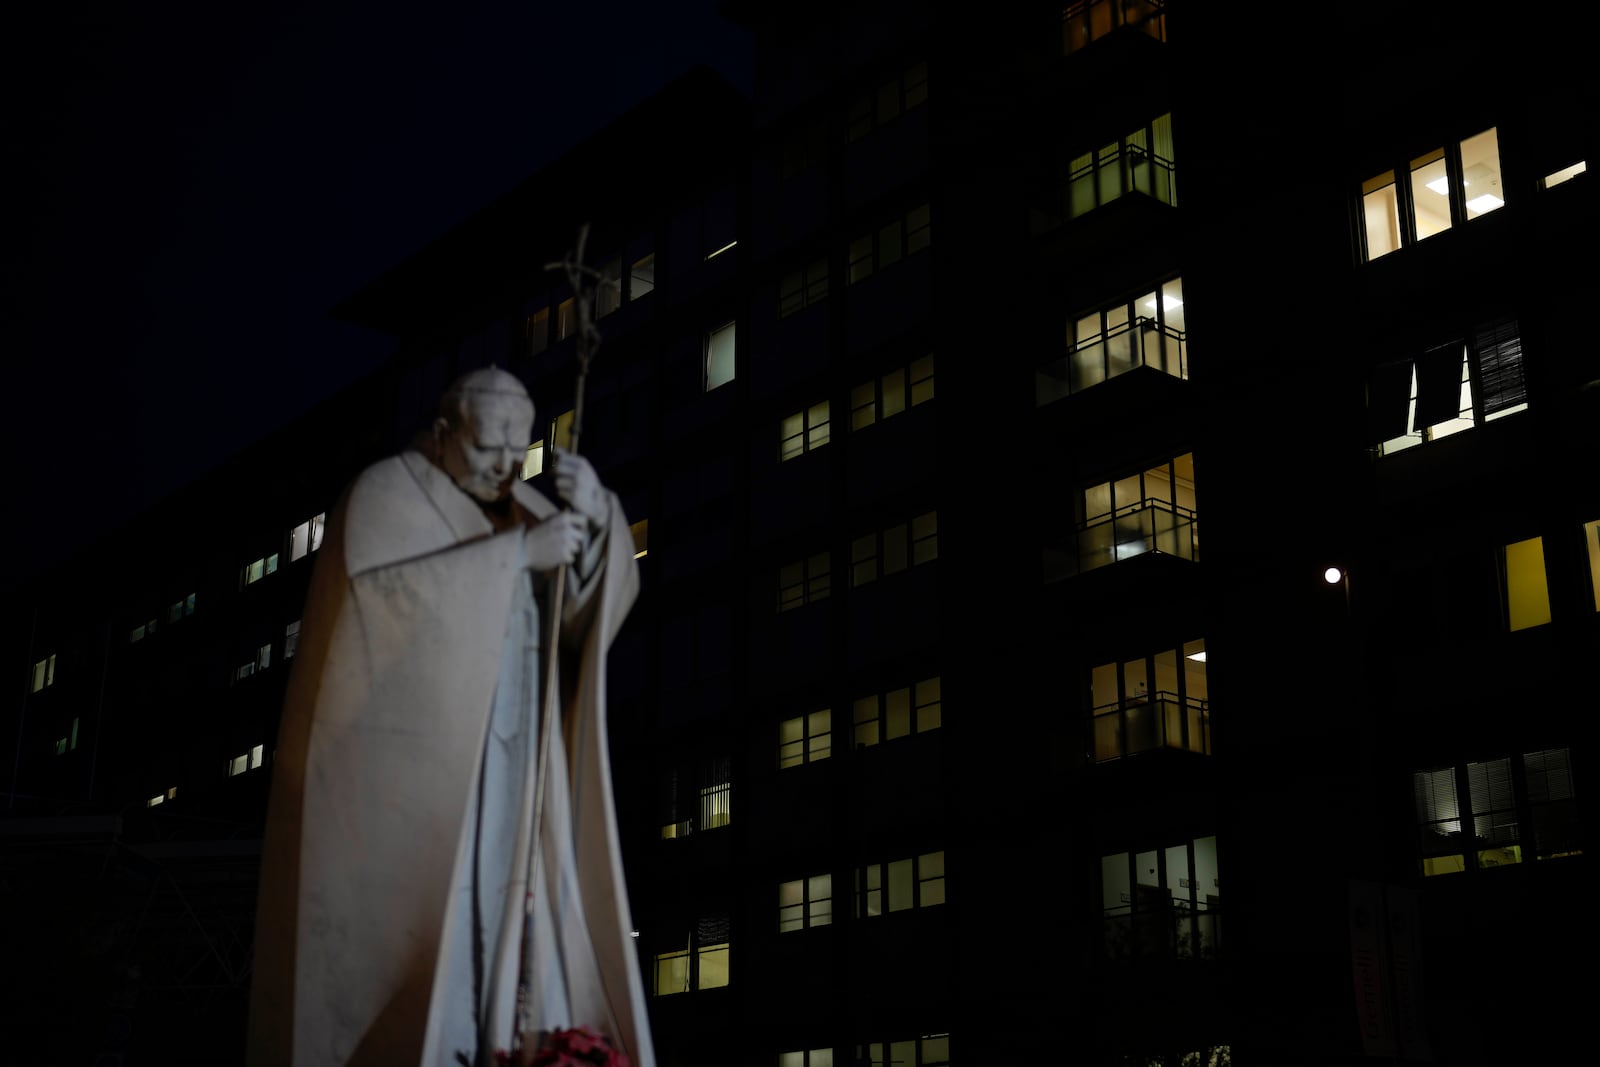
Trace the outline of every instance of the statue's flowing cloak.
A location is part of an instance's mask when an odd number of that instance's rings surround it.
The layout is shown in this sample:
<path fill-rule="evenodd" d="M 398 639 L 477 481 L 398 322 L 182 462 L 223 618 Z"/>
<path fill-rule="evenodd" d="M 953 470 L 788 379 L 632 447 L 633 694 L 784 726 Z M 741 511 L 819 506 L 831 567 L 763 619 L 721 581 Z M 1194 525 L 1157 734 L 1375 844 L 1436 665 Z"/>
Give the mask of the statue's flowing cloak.
<path fill-rule="evenodd" d="M 250 1067 L 333 1067 L 427 1063 L 440 1055 L 441 971 L 455 930 L 449 902 L 462 900 L 474 796 L 504 656 L 518 589 L 527 589 L 522 525 L 497 534 L 477 504 L 419 452 L 410 451 L 376 463 L 359 475 L 333 511 L 311 581 L 275 752 L 257 911 L 249 1034 Z M 542 802 L 544 854 L 567 856 L 556 919 L 573 1020 L 544 1019 L 545 1025 L 584 1023 L 605 1031 L 642 1067 L 655 1065 L 614 814 L 605 714 L 606 653 L 639 589 L 631 536 L 620 503 L 612 494 L 610 526 L 595 543 L 586 581 L 569 586 L 564 666 L 559 791 Z M 513 503 L 530 522 L 555 513 L 552 503 L 520 480 L 513 485 Z"/>

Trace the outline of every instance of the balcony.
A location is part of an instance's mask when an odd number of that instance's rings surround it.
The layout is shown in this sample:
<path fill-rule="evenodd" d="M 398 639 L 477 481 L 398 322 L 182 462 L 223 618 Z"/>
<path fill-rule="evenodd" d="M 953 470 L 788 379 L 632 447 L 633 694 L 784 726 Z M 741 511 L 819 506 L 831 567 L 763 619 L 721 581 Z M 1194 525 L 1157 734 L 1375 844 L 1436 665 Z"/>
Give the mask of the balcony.
<path fill-rule="evenodd" d="M 1119 29 L 1125 28 L 1160 41 L 1166 41 L 1164 3 L 1159 0 L 1080 0 L 1066 6 L 1062 13 L 1063 36 L 1063 55 L 1070 55 Z"/>
<path fill-rule="evenodd" d="M 1141 315 L 1131 323 L 1110 330 L 1076 346 L 1069 354 L 1040 368 L 1036 374 L 1036 406 L 1043 406 L 1140 367 L 1153 368 L 1180 379 L 1187 379 L 1189 374 L 1186 332 Z"/>
<path fill-rule="evenodd" d="M 1147 698 L 1141 697 L 1096 707 L 1092 712 L 1091 733 L 1093 759 L 1098 763 L 1146 752 L 1173 749 L 1209 755 L 1211 751 L 1211 726 L 1208 700 L 1196 698 L 1184 698 L 1173 692 L 1159 691 Z"/>
<path fill-rule="evenodd" d="M 1169 555 L 1192 561 L 1198 559 L 1196 516 L 1193 509 L 1164 501 L 1148 499 L 1130 505 L 1112 514 L 1092 519 L 1079 528 L 1076 539 L 1075 573 L 1080 573 L 1149 553 Z"/>
<path fill-rule="evenodd" d="M 1135 911 L 1129 906 L 1107 909 L 1103 923 L 1105 955 L 1112 960 L 1150 959 L 1217 959 L 1220 948 L 1220 909 L 1212 904 L 1196 907 L 1181 899 L 1172 899 L 1152 909 Z"/>

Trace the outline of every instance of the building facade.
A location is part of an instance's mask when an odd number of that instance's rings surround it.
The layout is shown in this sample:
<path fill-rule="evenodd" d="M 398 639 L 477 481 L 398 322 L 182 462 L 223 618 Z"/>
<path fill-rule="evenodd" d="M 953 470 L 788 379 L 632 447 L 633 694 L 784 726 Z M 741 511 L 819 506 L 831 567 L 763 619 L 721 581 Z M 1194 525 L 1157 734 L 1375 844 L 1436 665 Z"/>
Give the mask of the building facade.
<path fill-rule="evenodd" d="M 1577 1040 L 1581 988 L 1563 976 L 1591 944 L 1582 679 L 1600 644 L 1600 355 L 1564 311 L 1593 285 L 1592 84 L 1571 34 L 1504 11 L 1492 23 L 1422 5 L 1261 13 L 1181 1 L 1092 0 L 954 16 L 923 4 L 725 5 L 756 46 L 754 98 L 696 71 L 345 303 L 338 315 L 395 336 L 392 364 L 36 586 L 9 645 L 19 684 L 0 854 L 19 941 L 47 980 L 18 978 L 7 1033 L 51 1035 L 133 1062 L 210 1062 L 242 1041 L 255 865 L 280 700 L 323 516 L 362 465 L 403 445 L 456 374 L 495 362 L 524 378 L 540 412 L 524 473 L 540 484 L 544 448 L 570 433 L 576 365 L 572 294 L 550 270 L 588 223 L 587 259 L 617 284 L 601 305 L 581 443 L 632 521 L 644 589 L 612 654 L 611 731 L 625 859 L 658 1052 L 664 1064 L 801 1066 L 1047 1062 L 1176 1067 L 1409 1061 L 1476 1065 L 1565 1048 Z"/>

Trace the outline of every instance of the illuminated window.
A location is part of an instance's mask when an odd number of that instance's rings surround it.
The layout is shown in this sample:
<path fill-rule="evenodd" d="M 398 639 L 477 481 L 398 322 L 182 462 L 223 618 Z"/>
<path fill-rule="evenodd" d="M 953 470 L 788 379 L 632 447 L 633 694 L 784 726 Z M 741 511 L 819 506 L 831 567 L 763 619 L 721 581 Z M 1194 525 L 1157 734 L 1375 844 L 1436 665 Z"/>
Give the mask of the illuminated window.
<path fill-rule="evenodd" d="M 607 316 L 620 308 L 622 300 L 621 275 L 621 259 L 612 259 L 603 265 L 595 297 L 596 318 Z"/>
<path fill-rule="evenodd" d="M 1590 572 L 1593 602 L 1596 611 L 1600 611 L 1600 519 L 1583 524 Z"/>
<path fill-rule="evenodd" d="M 853 746 L 860 748 L 939 728 L 942 724 L 941 679 L 936 676 L 905 687 L 857 698 L 853 703 Z"/>
<path fill-rule="evenodd" d="M 828 293 L 828 262 L 826 258 L 818 258 L 802 269 L 791 272 L 780 279 L 779 292 L 779 318 L 786 317 L 825 299 Z"/>
<path fill-rule="evenodd" d="M 138 626 L 134 627 L 130 633 L 129 639 L 130 643 L 135 643 L 143 640 L 147 633 L 147 624 L 141 624 Z"/>
<path fill-rule="evenodd" d="M 634 261 L 630 269 L 628 300 L 636 300 L 652 292 L 655 287 L 655 257 L 652 252 Z"/>
<path fill-rule="evenodd" d="M 1081 572 L 1151 552 L 1172 555 L 1191 560 L 1198 559 L 1193 454 L 1184 454 L 1171 461 L 1084 489 L 1081 499 L 1081 514 L 1077 534 L 1077 568 Z"/>
<path fill-rule="evenodd" d="M 701 918 L 695 925 L 692 936 L 684 941 L 685 948 L 676 948 L 656 954 L 654 970 L 654 994 L 662 996 L 728 986 L 729 982 L 730 933 L 728 920 L 723 916 Z"/>
<path fill-rule="evenodd" d="M 830 437 L 829 420 L 829 402 L 825 400 L 783 418 L 780 427 L 780 461 L 786 461 L 821 447 L 828 443 Z"/>
<path fill-rule="evenodd" d="M 256 668 L 256 662 L 252 660 L 239 665 L 235 670 L 233 676 L 236 681 L 243 680 L 254 675 Z"/>
<path fill-rule="evenodd" d="M 1419 357 L 1386 362 L 1371 369 L 1368 380 L 1368 437 L 1377 455 L 1386 455 L 1459 432 L 1528 408 L 1519 325 L 1513 320 L 1500 320 L 1476 329 L 1467 341 L 1456 341 L 1427 350 Z"/>
<path fill-rule="evenodd" d="M 685 768 L 671 767 L 661 775 L 661 838 L 666 839 L 683 838 L 697 831 L 707 831 L 731 824 L 731 761 L 724 756 L 711 758 Z"/>
<path fill-rule="evenodd" d="M 1100 867 L 1104 946 L 1109 957 L 1214 958 L 1219 947 L 1220 880 L 1214 835 L 1141 851 L 1121 852 L 1101 857 Z"/>
<path fill-rule="evenodd" d="M 568 409 L 557 416 L 551 421 L 547 438 L 551 442 L 552 448 L 571 451 L 571 438 L 575 417 L 575 409 Z"/>
<path fill-rule="evenodd" d="M 777 611 L 782 612 L 820 601 L 828 597 L 831 587 L 830 562 L 829 554 L 825 552 L 812 555 L 802 560 L 787 564 L 780 568 L 778 578 Z"/>
<path fill-rule="evenodd" d="M 829 1048 L 781 1052 L 778 1056 L 777 1067 L 834 1067 L 833 1049 Z"/>
<path fill-rule="evenodd" d="M 778 886 L 778 923 L 780 932 L 793 932 L 832 924 L 832 875 L 825 873 L 782 883 Z"/>
<path fill-rule="evenodd" d="M 852 98 L 846 110 L 846 135 L 848 141 L 854 141 L 866 136 L 875 129 L 926 102 L 928 93 L 928 72 L 926 61 L 915 61 Z"/>
<path fill-rule="evenodd" d="M 190 593 L 186 598 L 184 604 L 184 610 L 185 616 L 192 615 L 194 611 L 196 602 L 196 593 Z"/>
<path fill-rule="evenodd" d="M 1539 185 L 1541 189 L 1547 189 L 1563 183 L 1586 172 L 1586 162 L 1580 161 L 1551 173 L 1540 179 Z"/>
<path fill-rule="evenodd" d="M 1509 630 L 1515 631 L 1548 624 L 1551 620 L 1542 538 L 1536 537 L 1507 545 L 1503 551 L 1503 586 L 1505 595 L 1506 621 Z"/>
<path fill-rule="evenodd" d="M 258 647 L 255 661 L 256 671 L 265 670 L 270 666 L 272 649 L 271 642 Z"/>
<path fill-rule="evenodd" d="M 1091 737 L 1093 760 L 1103 762 L 1138 753 L 1173 748 L 1202 753 L 1211 752 L 1211 733 L 1204 640 L 1197 640 L 1126 661 L 1101 664 L 1090 671 Z"/>
<path fill-rule="evenodd" d="M 690 988 L 690 959 L 689 948 L 678 949 L 656 954 L 654 972 L 655 985 L 654 992 L 658 996 L 689 992 Z"/>
<path fill-rule="evenodd" d="M 877 533 L 864 535 L 853 540 L 851 548 L 851 583 L 853 587 L 867 584 L 881 575 L 895 574 L 911 566 L 934 561 L 938 558 L 937 513 L 931 511 L 917 516 L 908 523 L 897 524 Z"/>
<path fill-rule="evenodd" d="M 245 586 L 253 584 L 263 578 L 276 572 L 278 568 L 279 556 L 276 552 L 268 556 L 253 561 L 242 568 L 241 577 L 241 585 Z"/>
<path fill-rule="evenodd" d="M 705 338 L 703 388 L 708 392 L 733 380 L 735 373 L 735 339 L 736 323 L 730 322 L 708 333 Z"/>
<path fill-rule="evenodd" d="M 648 554 L 649 524 L 649 519 L 642 519 L 631 524 L 630 529 L 634 546 L 634 559 L 642 558 Z"/>
<path fill-rule="evenodd" d="M 525 321 L 525 338 L 527 351 L 530 356 L 540 354 L 548 348 L 550 338 L 549 307 L 543 307 L 530 314 Z"/>
<path fill-rule="evenodd" d="M 556 340 L 561 341 L 576 334 L 579 328 L 575 298 L 569 297 L 559 302 L 557 307 L 556 322 Z"/>
<path fill-rule="evenodd" d="M 1150 367 L 1180 378 L 1188 378 L 1185 317 L 1181 278 L 1173 278 L 1158 288 L 1078 316 L 1066 325 L 1066 354 L 1048 363 L 1036 373 L 1036 405 L 1044 405 L 1139 367 Z"/>
<path fill-rule="evenodd" d="M 284 659 L 292 658 L 295 654 L 297 649 L 301 624 L 300 619 L 286 624 L 284 643 Z"/>
<path fill-rule="evenodd" d="M 882 270 L 898 262 L 903 258 L 927 248 L 931 242 L 930 210 L 928 204 L 921 204 L 903 215 L 852 240 L 847 250 L 847 283 L 853 285 L 872 275 L 875 270 Z"/>
<path fill-rule="evenodd" d="M 1070 54 L 1122 27 L 1148 35 L 1159 41 L 1166 41 L 1163 0 L 1080 0 L 1063 8 L 1063 54 Z"/>
<path fill-rule="evenodd" d="M 296 561 L 319 549 L 322 543 L 325 521 L 325 513 L 320 513 L 293 528 L 290 533 L 291 549 L 291 562 Z"/>
<path fill-rule="evenodd" d="M 909 406 L 915 406 L 934 399 L 935 393 L 934 358 L 931 354 L 915 360 L 907 368 L 897 368 L 877 378 L 871 379 L 854 387 L 851 394 L 851 430 L 859 430 L 899 413 Z"/>
<path fill-rule="evenodd" d="M 728 825 L 731 821 L 731 777 L 729 761 L 726 757 L 709 761 L 704 779 L 699 791 L 698 817 L 699 829 L 708 830 Z"/>
<path fill-rule="evenodd" d="M 1361 186 L 1361 258 L 1368 262 L 1493 211 L 1504 205 L 1496 129 L 1491 128 L 1457 143 L 1436 148 L 1364 181 Z"/>
<path fill-rule="evenodd" d="M 54 684 L 56 669 L 56 655 L 53 653 L 33 664 L 31 692 L 38 692 Z"/>
<path fill-rule="evenodd" d="M 941 850 L 911 857 L 866 865 L 855 869 L 854 917 L 870 918 L 893 912 L 945 904 L 945 853 Z"/>
<path fill-rule="evenodd" d="M 1128 193 L 1137 192 L 1169 205 L 1176 205 L 1174 149 L 1170 114 L 1164 114 L 1120 139 L 1073 158 L 1069 164 L 1067 218 L 1077 218 Z"/>
<path fill-rule="evenodd" d="M 542 473 L 544 466 L 545 443 L 543 439 L 531 443 L 525 452 L 522 467 L 522 479 L 527 480 Z"/>
<path fill-rule="evenodd" d="M 228 762 L 228 766 L 227 770 L 228 776 L 234 776 L 245 773 L 249 768 L 249 754 L 245 753 L 232 758 Z"/>
<path fill-rule="evenodd" d="M 828 758 L 831 754 L 831 709 L 824 709 L 782 721 L 779 725 L 779 768 L 783 769 L 798 766 Z"/>
<path fill-rule="evenodd" d="M 1449 874 L 1582 854 L 1569 749 L 1561 748 L 1526 753 L 1517 758 L 1500 758 L 1413 773 L 1413 784 L 1423 875 L 1427 876 Z"/>

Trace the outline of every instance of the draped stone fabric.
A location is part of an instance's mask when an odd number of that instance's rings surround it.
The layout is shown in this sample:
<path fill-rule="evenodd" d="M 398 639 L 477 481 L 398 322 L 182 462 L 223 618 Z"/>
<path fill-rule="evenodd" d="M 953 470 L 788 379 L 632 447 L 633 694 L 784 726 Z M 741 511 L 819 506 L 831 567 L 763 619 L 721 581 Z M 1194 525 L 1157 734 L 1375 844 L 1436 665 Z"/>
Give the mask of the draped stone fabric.
<path fill-rule="evenodd" d="M 554 505 L 520 480 L 511 487 L 516 524 L 497 534 L 480 506 L 422 454 L 410 450 L 364 470 L 335 508 L 313 573 L 278 739 L 263 851 L 249 1030 L 249 1067 L 316 1067 L 477 1062 L 494 1051 L 479 1036 L 492 1025 L 488 1044 L 504 1049 L 516 1020 L 516 987 L 525 945 L 531 989 L 521 1022 L 534 1031 L 579 1024 L 604 1032 L 641 1067 L 654 1067 L 648 1020 L 617 838 L 605 718 L 606 653 L 638 591 L 628 520 L 613 493 L 609 526 L 592 537 L 564 592 L 559 721 L 551 719 L 547 754 L 538 756 L 544 686 L 539 595 L 543 584 L 523 566 L 524 528 L 555 512 Z M 531 865 L 517 853 L 518 811 L 527 810 L 542 765 L 544 785 Z M 533 906 L 524 938 L 524 898 Z"/>

